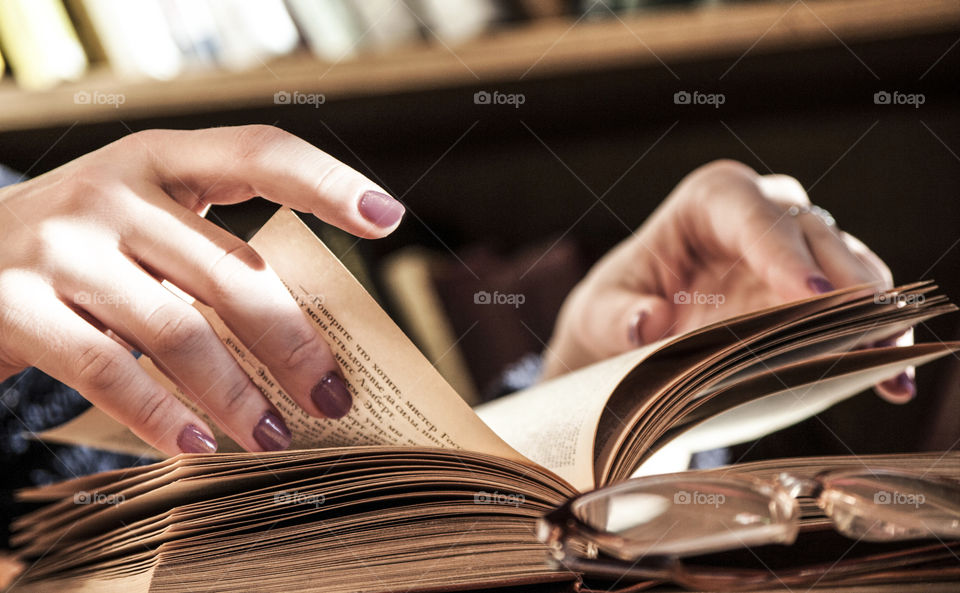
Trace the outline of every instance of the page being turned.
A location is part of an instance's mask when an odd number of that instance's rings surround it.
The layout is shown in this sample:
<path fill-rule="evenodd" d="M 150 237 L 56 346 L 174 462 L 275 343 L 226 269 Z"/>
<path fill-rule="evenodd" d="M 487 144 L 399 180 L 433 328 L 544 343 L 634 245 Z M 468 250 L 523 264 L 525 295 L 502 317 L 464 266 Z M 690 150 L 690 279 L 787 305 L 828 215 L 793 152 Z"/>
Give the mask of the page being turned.
<path fill-rule="evenodd" d="M 332 349 L 354 399 L 351 411 L 338 421 L 311 417 L 286 394 L 268 370 L 229 330 L 212 309 L 195 303 L 249 376 L 282 413 L 294 436 L 291 448 L 311 448 L 353 445 L 414 445 L 465 449 L 520 460 L 525 459 L 492 431 L 458 395 L 353 276 L 292 211 L 281 208 L 249 242 L 285 284 Z M 114 449 L 95 434 L 80 434 L 72 427 L 100 426 L 100 432 L 129 452 L 146 453 L 153 450 L 129 446 L 138 439 L 97 409 L 91 409 L 82 417 L 41 437 Z M 147 371 L 194 410 L 198 408 L 146 358 L 142 362 Z M 216 433 L 220 451 L 236 451 L 239 447 L 204 416 Z"/>
<path fill-rule="evenodd" d="M 664 342 L 657 342 L 591 365 L 477 407 L 477 414 L 509 444 L 533 461 L 554 472 L 582 491 L 594 488 L 594 447 L 598 425 L 608 398 L 625 376 L 653 352 L 662 346 Z"/>

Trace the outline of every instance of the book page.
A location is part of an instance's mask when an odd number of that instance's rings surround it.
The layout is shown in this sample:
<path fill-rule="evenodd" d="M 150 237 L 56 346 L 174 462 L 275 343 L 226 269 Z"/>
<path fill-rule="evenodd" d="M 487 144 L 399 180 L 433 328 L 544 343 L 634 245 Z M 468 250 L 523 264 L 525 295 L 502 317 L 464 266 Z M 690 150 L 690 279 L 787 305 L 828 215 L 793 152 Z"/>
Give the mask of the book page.
<path fill-rule="evenodd" d="M 531 460 L 561 476 L 582 491 L 594 488 L 594 444 L 598 424 L 609 396 L 624 377 L 653 352 L 660 348 L 665 342 L 657 342 L 580 369 L 477 407 L 475 412 L 508 443 Z"/>
<path fill-rule="evenodd" d="M 651 400 L 667 385 L 684 377 L 720 354 L 737 348 L 736 335 L 754 338 L 777 327 L 849 298 L 853 294 L 864 291 L 864 287 L 851 287 L 824 297 L 816 297 L 741 315 L 645 346 L 591 365 L 475 408 L 479 416 L 512 446 L 532 460 L 562 476 L 580 489 L 594 488 L 597 482 L 598 459 L 606 444 L 627 436 L 636 420 L 631 414 Z M 672 460 L 671 471 L 685 468 L 689 461 L 689 453 Z"/>
<path fill-rule="evenodd" d="M 726 407 L 718 413 L 704 412 L 705 419 L 689 426 L 646 459 L 631 477 L 666 473 L 669 460 L 679 455 L 747 442 L 787 427 L 819 413 L 853 395 L 864 391 L 910 366 L 918 366 L 947 355 L 960 347 L 957 343 L 941 343 L 879 349 L 836 354 L 801 362 L 789 368 L 772 371 L 726 388 L 731 400 L 742 403 Z M 720 392 L 713 397 L 724 399 L 725 393 Z"/>
<path fill-rule="evenodd" d="M 390 445 L 429 446 L 471 450 L 519 460 L 524 458 L 493 432 L 457 394 L 352 275 L 293 212 L 284 208 L 277 212 L 249 242 L 286 285 L 303 310 L 332 349 L 354 398 L 352 410 L 341 420 L 318 419 L 307 414 L 282 389 L 267 369 L 226 327 L 211 308 L 195 303 L 249 376 L 283 415 L 293 435 L 292 448 L 312 448 L 351 445 Z M 41 437 L 158 457 L 160 453 L 141 443 L 133 433 L 94 407 L 79 418 Z M 198 408 L 144 356 L 141 363 L 151 375 L 193 409 Z M 220 451 L 240 450 L 211 420 L 198 410 L 215 432 Z"/>

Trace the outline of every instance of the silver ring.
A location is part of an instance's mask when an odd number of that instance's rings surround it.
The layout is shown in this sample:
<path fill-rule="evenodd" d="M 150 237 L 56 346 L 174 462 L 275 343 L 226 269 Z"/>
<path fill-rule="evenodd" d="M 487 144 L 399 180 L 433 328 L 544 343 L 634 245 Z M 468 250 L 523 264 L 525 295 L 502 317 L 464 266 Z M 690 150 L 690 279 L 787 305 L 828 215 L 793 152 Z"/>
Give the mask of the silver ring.
<path fill-rule="evenodd" d="M 805 214 L 811 214 L 817 217 L 828 227 L 836 227 L 837 225 L 835 218 L 825 209 L 815 205 L 807 206 L 802 206 L 792 205 L 787 211 L 788 215 L 795 217 Z"/>

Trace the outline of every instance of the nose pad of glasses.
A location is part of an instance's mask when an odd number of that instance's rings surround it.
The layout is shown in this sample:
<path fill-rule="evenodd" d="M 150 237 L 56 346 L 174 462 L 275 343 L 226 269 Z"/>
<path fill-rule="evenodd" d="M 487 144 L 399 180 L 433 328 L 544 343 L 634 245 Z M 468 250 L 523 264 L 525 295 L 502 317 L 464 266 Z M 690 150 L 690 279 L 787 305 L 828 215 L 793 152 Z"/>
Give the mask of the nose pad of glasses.
<path fill-rule="evenodd" d="M 851 538 L 877 542 L 911 539 L 960 537 L 960 485 L 917 476 L 885 471 L 842 472 L 826 477 L 817 503 L 833 521 L 837 531 Z"/>

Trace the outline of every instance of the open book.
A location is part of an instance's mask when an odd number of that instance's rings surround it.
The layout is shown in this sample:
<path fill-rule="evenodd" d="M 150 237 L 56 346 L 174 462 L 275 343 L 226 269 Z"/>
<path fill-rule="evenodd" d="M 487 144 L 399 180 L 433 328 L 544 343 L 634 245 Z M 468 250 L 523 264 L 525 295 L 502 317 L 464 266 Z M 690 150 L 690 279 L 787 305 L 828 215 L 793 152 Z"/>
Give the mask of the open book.
<path fill-rule="evenodd" d="M 85 590 L 124 591 L 334 591 L 455 589 L 571 578 L 544 563 L 544 550 L 534 538 L 534 518 L 575 493 L 637 475 L 685 470 L 691 453 L 751 440 L 802 420 L 910 366 L 922 364 L 960 349 L 959 343 L 920 344 L 908 347 L 868 348 L 873 343 L 955 308 L 927 282 L 878 293 L 873 287 L 850 288 L 726 320 L 613 358 L 471 410 L 349 273 L 292 212 L 280 210 L 250 242 L 284 282 L 333 349 L 355 400 L 350 414 L 336 422 L 307 416 L 210 308 L 196 304 L 258 386 L 283 414 L 295 437 L 290 452 L 244 454 L 223 434 L 216 434 L 221 453 L 209 455 L 181 455 L 152 466 L 97 475 L 27 492 L 26 499 L 50 504 L 15 523 L 24 558 L 39 558 L 19 582 L 21 590 Z M 41 435 L 48 439 L 163 457 L 99 410 L 92 409 L 70 423 Z M 194 405 L 145 358 L 141 362 L 162 383 Z"/>

